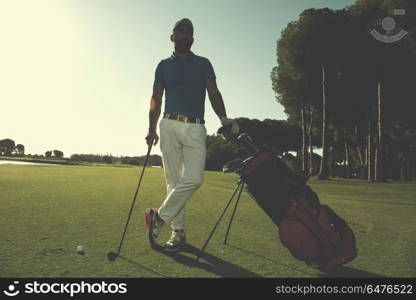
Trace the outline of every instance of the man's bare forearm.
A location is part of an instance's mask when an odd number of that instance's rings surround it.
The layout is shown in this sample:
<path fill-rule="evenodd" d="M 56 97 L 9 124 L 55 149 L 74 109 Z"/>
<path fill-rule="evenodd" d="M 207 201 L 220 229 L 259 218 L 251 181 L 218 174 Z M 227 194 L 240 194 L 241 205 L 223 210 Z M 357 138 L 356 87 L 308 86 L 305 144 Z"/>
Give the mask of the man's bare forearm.
<path fill-rule="evenodd" d="M 218 91 L 215 92 L 209 95 L 212 107 L 214 111 L 220 119 L 227 116 L 225 107 L 221 93 Z"/>
<path fill-rule="evenodd" d="M 160 101 L 158 101 L 152 97 L 150 101 L 149 118 L 149 132 L 156 132 L 157 127 L 157 123 L 161 112 L 161 108 Z"/>

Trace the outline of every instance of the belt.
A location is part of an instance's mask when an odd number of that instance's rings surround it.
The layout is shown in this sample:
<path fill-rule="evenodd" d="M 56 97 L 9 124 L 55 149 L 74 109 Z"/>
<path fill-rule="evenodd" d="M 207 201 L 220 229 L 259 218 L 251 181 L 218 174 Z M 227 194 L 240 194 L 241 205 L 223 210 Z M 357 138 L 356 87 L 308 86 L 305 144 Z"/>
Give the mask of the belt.
<path fill-rule="evenodd" d="M 163 118 L 175 120 L 186 123 L 192 123 L 201 124 L 205 124 L 205 121 L 202 119 L 197 118 L 193 117 L 190 117 L 182 115 L 178 115 L 174 114 L 164 113 Z"/>

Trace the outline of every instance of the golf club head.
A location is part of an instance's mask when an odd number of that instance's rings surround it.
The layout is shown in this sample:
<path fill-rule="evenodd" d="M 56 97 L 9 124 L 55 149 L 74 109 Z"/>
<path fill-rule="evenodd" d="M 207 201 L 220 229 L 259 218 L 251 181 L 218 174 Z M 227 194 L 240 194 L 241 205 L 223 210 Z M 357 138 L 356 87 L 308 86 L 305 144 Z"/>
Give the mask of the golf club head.
<path fill-rule="evenodd" d="M 249 151 L 257 152 L 260 150 L 254 145 L 253 140 L 247 133 L 243 133 L 239 135 L 237 139 L 238 143 L 242 144 L 247 148 L 251 150 Z"/>
<path fill-rule="evenodd" d="M 108 252 L 107 256 L 108 260 L 113 261 L 115 261 L 118 256 L 118 254 L 110 251 L 111 252 Z"/>
<path fill-rule="evenodd" d="M 242 166 L 242 160 L 238 158 L 233 160 L 232 160 L 226 163 L 223 167 L 222 171 L 225 173 L 233 172 L 237 172 Z"/>
<path fill-rule="evenodd" d="M 246 133 L 244 133 L 240 134 L 237 138 L 237 141 L 248 141 L 253 142 L 252 138 Z"/>

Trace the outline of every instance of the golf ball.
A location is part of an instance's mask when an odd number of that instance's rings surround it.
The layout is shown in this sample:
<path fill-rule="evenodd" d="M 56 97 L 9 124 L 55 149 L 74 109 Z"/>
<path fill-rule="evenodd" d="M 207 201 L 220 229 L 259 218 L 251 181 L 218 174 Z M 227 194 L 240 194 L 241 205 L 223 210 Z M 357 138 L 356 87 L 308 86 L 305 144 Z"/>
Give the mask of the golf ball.
<path fill-rule="evenodd" d="M 77 246 L 76 251 L 79 253 L 84 253 L 84 249 L 83 246 Z"/>

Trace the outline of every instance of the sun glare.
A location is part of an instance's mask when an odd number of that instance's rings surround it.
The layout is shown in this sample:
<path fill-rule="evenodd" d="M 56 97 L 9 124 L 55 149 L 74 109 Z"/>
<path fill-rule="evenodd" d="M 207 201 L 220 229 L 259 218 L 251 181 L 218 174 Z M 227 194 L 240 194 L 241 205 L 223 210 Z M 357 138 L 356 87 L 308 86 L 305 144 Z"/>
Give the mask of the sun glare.
<path fill-rule="evenodd" d="M 22 103 L 31 106 L 41 104 L 49 104 L 58 98 L 63 99 L 71 96 L 71 85 L 75 70 L 81 63 L 79 54 L 82 46 L 82 36 L 75 20 L 69 13 L 63 1 L 48 1 L 40 0 L 32 1 L 0 0 L 0 36 L 1 40 L 0 61 L 0 80 L 2 87 L 0 91 L 0 97 L 2 104 L 6 103 L 14 108 L 21 107 Z"/>

